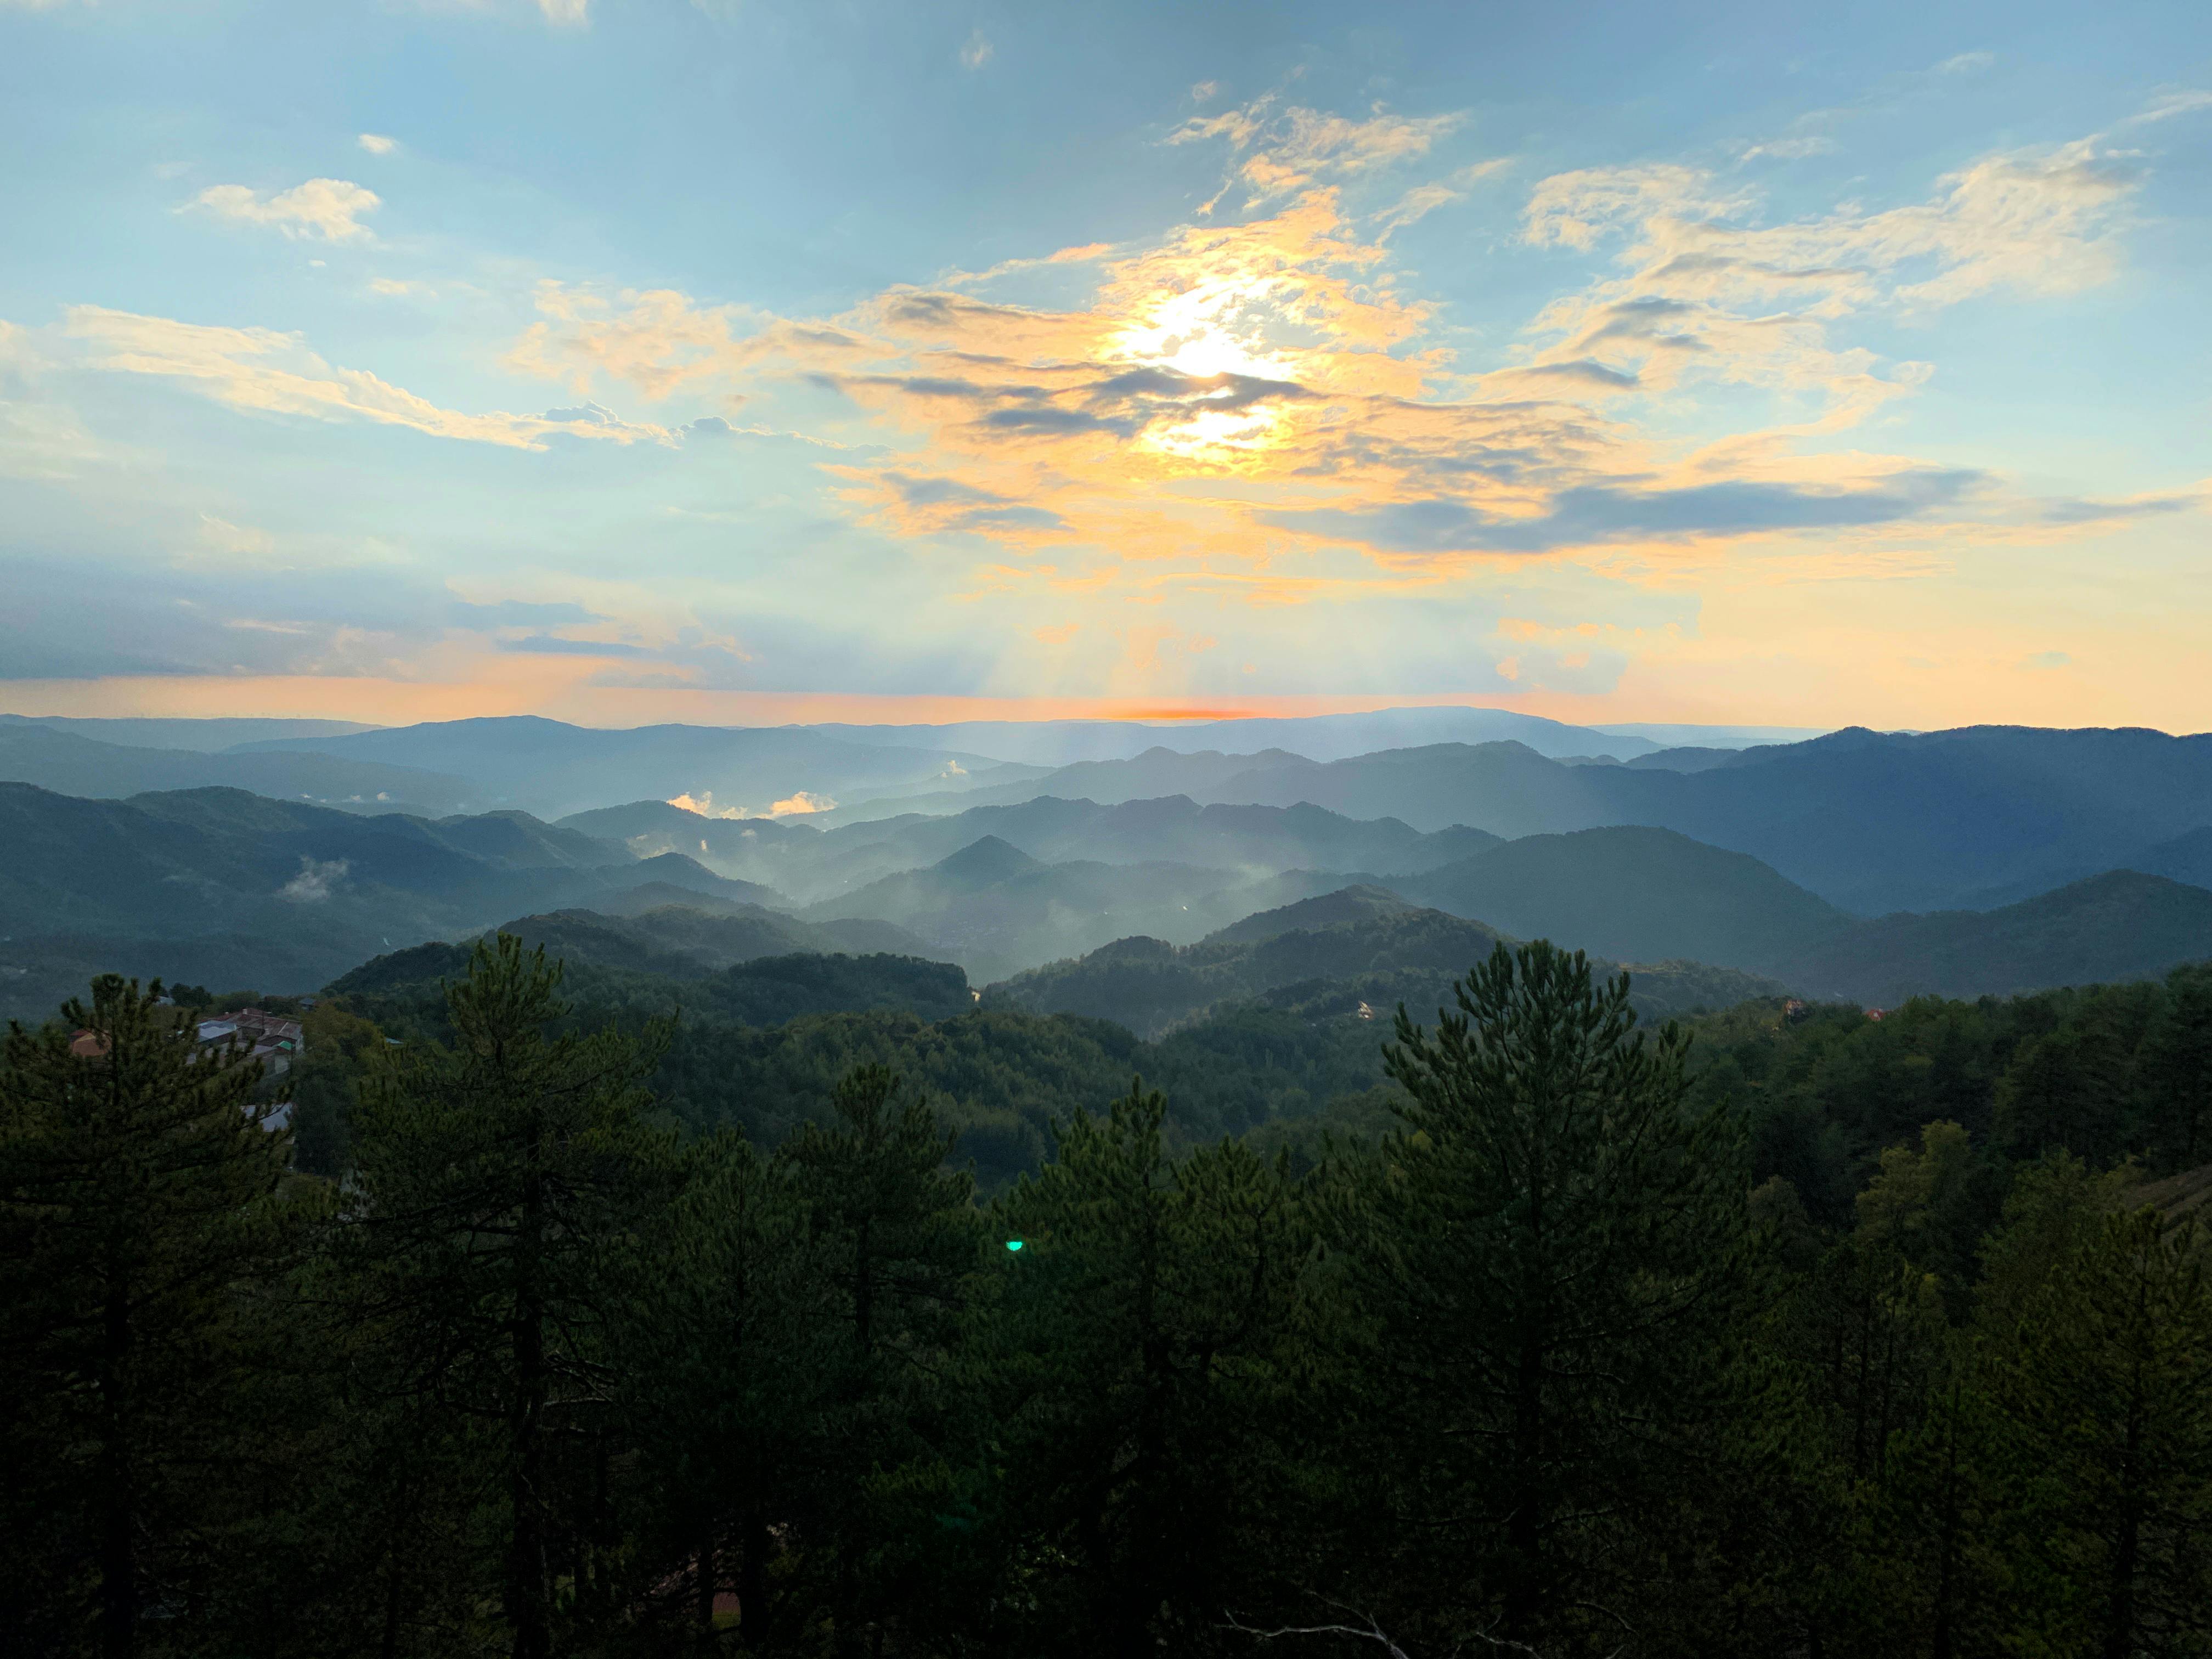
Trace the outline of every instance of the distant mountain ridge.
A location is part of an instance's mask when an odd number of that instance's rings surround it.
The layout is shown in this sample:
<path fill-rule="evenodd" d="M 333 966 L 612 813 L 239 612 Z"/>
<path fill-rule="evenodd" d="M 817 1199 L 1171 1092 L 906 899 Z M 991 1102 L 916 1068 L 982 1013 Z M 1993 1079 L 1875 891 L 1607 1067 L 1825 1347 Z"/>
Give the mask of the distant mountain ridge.
<path fill-rule="evenodd" d="M 465 810 L 474 792 L 465 779 L 422 769 L 331 757 L 320 752 L 209 753 L 181 746 L 142 747 L 101 739 L 44 722 L 0 721 L 0 779 L 83 798 L 120 799 L 149 792 L 207 787 L 234 787 L 282 799 L 305 799 L 356 811 L 446 814 Z"/>
<path fill-rule="evenodd" d="M 947 787 L 1002 765 L 990 756 L 861 743 L 803 727 L 714 727 L 671 724 L 617 729 L 589 728 L 533 716 L 511 716 L 380 728 L 328 738 L 283 738 L 251 744 L 240 752 L 320 752 L 342 759 L 427 769 L 466 779 L 484 805 L 513 805 L 550 818 L 638 798 L 714 797 L 726 807 L 765 812 L 781 800 L 833 799 L 859 789 L 877 793 L 898 785 Z"/>
<path fill-rule="evenodd" d="M 1891 736 L 1853 728 L 1796 744 L 1749 749 L 1696 773 L 1628 766 L 1565 766 L 1517 744 L 1448 745 L 1389 751 L 1322 765 L 1273 767 L 1223 782 L 1215 797 L 1396 817 L 1418 830 L 1468 824 L 1510 839 L 1621 824 L 1666 828 L 1717 848 L 1749 854 L 1834 905 L 1863 915 L 1935 907 L 2007 882 L 2063 881 L 2083 867 L 2109 869 L 2149 844 L 2212 823 L 2212 734 L 2176 738 L 2149 731 L 1981 727 Z"/>
<path fill-rule="evenodd" d="M 329 720 L 237 717 L 212 718 L 142 717 L 90 718 L 0 714 L 0 726 L 33 725 L 106 744 L 149 749 L 220 753 L 240 744 L 272 738 L 326 738 L 377 728 L 362 722 Z"/>
<path fill-rule="evenodd" d="M 1301 868 L 1358 869 L 1396 873 L 1433 869 L 1498 844 L 1488 832 L 1455 826 L 1427 835 L 1393 818 L 1357 819 L 1303 804 L 1286 806 L 1205 805 L 1181 795 L 1106 804 L 1044 795 L 1006 806 L 979 806 L 948 816 L 906 815 L 817 830 L 811 825 L 710 819 L 659 802 L 641 802 L 562 818 L 562 826 L 621 840 L 634 853 L 681 848 L 730 875 L 770 884 L 795 898 L 823 899 L 900 872 L 928 866 L 986 836 L 1014 845 L 1042 862 L 1178 863 L 1246 874 Z"/>
<path fill-rule="evenodd" d="M 1457 705 L 1429 705 L 1299 717 L 1247 716 L 1185 722 L 1091 721 L 967 722 L 936 726 L 817 726 L 811 730 L 862 742 L 936 745 L 1050 767 L 1127 759 L 1147 750 L 1244 753 L 1280 748 L 1311 761 L 1334 760 L 1378 750 L 1435 742 L 1519 741 L 1547 756 L 1611 754 L 1622 760 L 1663 747 L 1650 736 L 1623 729 L 1606 732 L 1515 711 Z M 1700 727 L 1696 731 L 1712 741 L 1738 728 Z"/>
<path fill-rule="evenodd" d="M 0 720 L 0 774 L 73 794 L 119 798 L 155 788 L 222 785 L 365 811 L 398 805 L 426 817 L 507 805 L 549 818 L 631 800 L 714 799 L 716 810 L 778 811 L 779 830 L 820 817 L 824 840 L 770 834 L 765 819 L 701 818 L 653 831 L 699 831 L 650 848 L 701 859 L 722 872 L 815 901 L 902 868 L 921 868 L 981 834 L 994 834 L 1048 861 L 1170 862 L 1416 873 L 1415 866 L 1358 846 L 1291 848 L 1246 827 L 1249 854 L 1109 824 L 1044 845 L 1019 816 L 933 832 L 920 823 L 991 809 L 1018 815 L 1035 799 L 1085 800 L 1110 810 L 1182 797 L 1194 806 L 1324 810 L 1348 821 L 1514 839 L 1621 826 L 1662 829 L 1757 859 L 1837 908 L 1861 915 L 2002 904 L 2114 868 L 2204 879 L 2206 853 L 2177 842 L 2212 826 L 2212 735 L 1996 726 L 1887 734 L 1852 727 L 1806 740 L 1729 748 L 1751 732 L 1651 730 L 1690 742 L 1682 749 L 1495 710 L 1431 707 L 1292 720 L 1243 720 L 1172 726 L 975 724 L 939 728 L 651 726 L 604 732 L 528 716 L 261 738 L 219 754 L 94 740 L 142 730 L 166 743 L 210 742 L 206 725 L 99 726 Z M 891 844 L 800 883 L 799 866 L 853 854 L 867 818 Z"/>

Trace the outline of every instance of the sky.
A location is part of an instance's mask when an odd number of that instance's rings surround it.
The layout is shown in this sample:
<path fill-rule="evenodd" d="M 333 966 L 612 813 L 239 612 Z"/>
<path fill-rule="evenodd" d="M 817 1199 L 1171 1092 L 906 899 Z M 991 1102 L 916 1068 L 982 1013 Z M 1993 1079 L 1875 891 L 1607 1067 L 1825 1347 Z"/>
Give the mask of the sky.
<path fill-rule="evenodd" d="M 1468 702 L 1571 720 L 1931 727 L 1983 721 L 2212 728 L 2212 7 L 2191 3 L 1239 4 L 939 5 L 922 0 L 0 0 L 0 709 L 22 714 L 322 715 L 384 722 L 530 712 L 595 724 L 1280 713 Z"/>

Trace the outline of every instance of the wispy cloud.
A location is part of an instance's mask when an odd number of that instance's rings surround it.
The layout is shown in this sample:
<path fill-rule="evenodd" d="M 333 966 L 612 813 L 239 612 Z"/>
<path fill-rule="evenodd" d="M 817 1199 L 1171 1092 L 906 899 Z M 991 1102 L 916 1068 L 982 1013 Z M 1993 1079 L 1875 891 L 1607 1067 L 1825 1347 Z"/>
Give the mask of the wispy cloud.
<path fill-rule="evenodd" d="M 381 157 L 392 155 L 398 149 L 398 141 L 391 136 L 364 132 L 357 136 L 356 143 L 360 149 L 370 155 Z"/>
<path fill-rule="evenodd" d="M 1365 118 L 1353 118 L 1285 103 L 1271 93 L 1239 107 L 1211 116 L 1192 116 L 1168 135 L 1167 143 L 1180 145 L 1220 141 L 1231 151 L 1232 168 L 1220 190 L 1200 211 L 1210 215 L 1231 190 L 1242 186 L 1253 204 L 1265 203 L 1323 179 L 1340 178 L 1423 156 L 1442 137 L 1461 126 L 1465 118 L 1460 112 L 1407 118 L 1376 105 Z"/>
<path fill-rule="evenodd" d="M 1926 380 L 1925 364 L 1887 361 L 1839 334 L 1872 312 L 1911 318 L 2002 290 L 2026 297 L 2069 293 L 2109 278 L 2142 163 L 2097 141 L 1993 153 L 1937 179 L 1922 199 L 1772 222 L 1757 191 L 1697 166 L 1662 163 L 1554 174 L 1529 190 L 1521 221 L 1525 240 L 1605 260 L 1591 283 L 1544 306 L 1503 364 L 1468 374 L 1433 341 L 1431 310 L 1395 283 L 1387 237 L 1501 168 L 1492 161 L 1414 186 L 1359 225 L 1329 181 L 1424 154 L 1455 118 L 1337 119 L 1261 100 L 1179 128 L 1176 142 L 1223 141 L 1257 172 L 1256 197 L 1293 173 L 1305 181 L 1240 223 L 1187 226 L 1146 246 L 1073 249 L 1098 270 L 1089 299 L 1069 309 L 1021 306 L 951 289 L 894 289 L 836 318 L 776 319 L 661 289 L 606 297 L 550 288 L 509 365 L 587 386 L 605 379 L 657 399 L 680 390 L 762 392 L 793 383 L 839 391 L 901 457 L 829 469 L 858 512 L 895 536 L 976 538 L 1005 550 L 977 580 L 977 592 L 1187 590 L 1271 605 L 1437 582 L 1485 560 L 1595 558 L 1629 546 L 1671 550 L 1761 539 L 1876 542 L 1913 526 L 2085 525 L 2105 509 L 2018 501 L 1998 479 L 1903 457 L 1810 447 L 1803 441 L 1845 430 Z M 1677 396 L 1766 394 L 1790 414 L 1689 449 L 1620 411 L 1658 392 Z M 1361 549 L 1364 571 L 1319 569 L 1328 547 Z"/>
<path fill-rule="evenodd" d="M 2212 90 L 2191 88 L 2160 94 L 2142 110 L 2122 125 L 2129 125 L 2150 124 L 2212 108 Z"/>
<path fill-rule="evenodd" d="M 597 409 L 549 411 L 547 415 L 473 414 L 447 409 L 362 370 L 331 366 L 307 348 L 301 337 L 264 329 L 211 326 L 82 305 L 67 313 L 65 334 L 82 346 L 91 366 L 106 371 L 173 379 L 231 408 L 263 414 L 400 426 L 438 437 L 527 449 L 544 448 L 550 435 L 610 439 L 618 442 L 671 441 L 665 428 L 623 423 Z"/>
<path fill-rule="evenodd" d="M 994 46 L 980 27 L 973 31 L 958 52 L 958 59 L 963 68 L 971 71 L 980 70 L 991 60 L 994 54 Z"/>
<path fill-rule="evenodd" d="M 188 206 L 235 222 L 272 227 L 291 238 L 314 238 L 336 242 L 373 240 L 372 233 L 358 220 L 382 204 L 377 194 L 357 184 L 337 179 L 315 178 L 285 191 L 265 194 L 240 185 L 216 185 L 201 191 Z"/>
<path fill-rule="evenodd" d="M 1835 153 L 1841 147 L 1834 138 L 1823 134 L 1810 134 L 1773 139 L 1753 144 L 1743 150 L 1739 159 L 1744 162 L 1764 159 L 1781 161 L 1797 160 Z"/>

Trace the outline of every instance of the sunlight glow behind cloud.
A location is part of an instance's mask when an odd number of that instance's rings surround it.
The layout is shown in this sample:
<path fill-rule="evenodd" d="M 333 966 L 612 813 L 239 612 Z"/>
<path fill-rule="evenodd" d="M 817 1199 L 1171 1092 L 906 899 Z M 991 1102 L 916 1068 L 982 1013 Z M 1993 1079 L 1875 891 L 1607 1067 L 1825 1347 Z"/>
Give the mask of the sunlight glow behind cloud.
<path fill-rule="evenodd" d="M 2057 410 L 2132 409 L 2142 381 L 2188 360 L 2202 326 L 2172 299 L 2203 232 L 2190 207 L 2212 101 L 2164 54 L 2121 93 L 1996 122 L 2024 80 L 1968 35 L 1905 59 L 1691 93 L 1591 53 L 1603 90 L 1540 76 L 1522 104 L 1493 76 L 1423 72 L 1419 28 L 1342 58 L 1235 58 L 1177 25 L 1179 49 L 1085 102 L 1093 65 L 1033 19 L 924 8 L 841 58 L 836 20 L 743 5 L 594 9 L 585 0 L 445 0 L 394 10 L 388 27 L 513 73 L 538 102 L 483 111 L 399 106 L 331 46 L 331 106 L 276 126 L 208 106 L 204 143 L 133 131 L 130 179 L 92 228 L 44 226 L 26 308 L 0 325 L 0 482 L 22 591 L 65 591 L 68 549 L 118 593 L 112 625 L 80 639 L 0 617 L 0 647 L 29 678 L 221 676 L 276 687 L 340 674 L 401 708 L 442 684 L 455 705 L 669 709 L 918 696 L 1034 707 L 1212 707 L 1297 696 L 1547 698 L 1670 716 L 1828 720 L 1876 678 L 1920 701 L 2054 697 L 2062 681 L 2138 701 L 2179 678 L 2212 599 L 2197 561 L 2208 486 L 2172 401 L 2115 433 L 2075 429 Z M 157 252 L 123 272 L 100 267 L 110 222 L 135 223 Z M 103 22 L 88 12 L 9 27 L 70 31 L 94 55 Z M 334 151 L 403 182 L 329 178 Z M 1521 47 L 1464 37 L 1462 68 Z M 1680 125 L 1638 127 L 1633 95 Z"/>

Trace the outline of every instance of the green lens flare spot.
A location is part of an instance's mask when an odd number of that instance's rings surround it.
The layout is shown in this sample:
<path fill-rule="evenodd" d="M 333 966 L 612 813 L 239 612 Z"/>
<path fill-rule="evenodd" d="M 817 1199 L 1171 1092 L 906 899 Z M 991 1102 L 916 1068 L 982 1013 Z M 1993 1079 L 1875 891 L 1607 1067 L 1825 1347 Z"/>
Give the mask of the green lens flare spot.
<path fill-rule="evenodd" d="M 1024 1248 L 1024 1241 L 1018 1239 L 1011 1239 L 1006 1242 L 1006 1249 L 1010 1252 L 1018 1252 Z"/>

